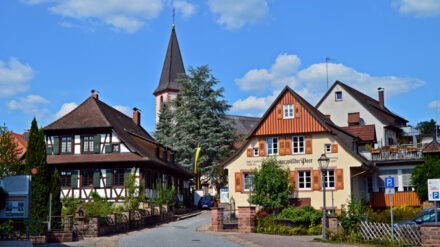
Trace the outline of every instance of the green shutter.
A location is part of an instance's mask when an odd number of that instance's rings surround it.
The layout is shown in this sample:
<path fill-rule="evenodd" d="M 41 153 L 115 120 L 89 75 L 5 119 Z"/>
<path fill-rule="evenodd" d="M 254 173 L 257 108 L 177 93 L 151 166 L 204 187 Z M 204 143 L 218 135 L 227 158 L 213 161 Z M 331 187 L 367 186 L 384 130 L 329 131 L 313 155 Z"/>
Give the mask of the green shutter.
<path fill-rule="evenodd" d="M 111 147 L 111 145 L 110 144 L 106 144 L 105 147 L 105 153 L 111 153 L 112 152 Z"/>
<path fill-rule="evenodd" d="M 93 176 L 93 184 L 95 188 L 99 188 L 100 186 L 100 174 L 99 170 L 95 170 Z"/>
<path fill-rule="evenodd" d="M 131 172 L 131 168 L 129 168 L 125 170 L 124 181 L 127 181 L 129 177 Z"/>
<path fill-rule="evenodd" d="M 112 180 L 113 170 L 109 169 L 107 169 L 106 172 L 106 187 L 111 187 L 112 185 Z"/>
<path fill-rule="evenodd" d="M 96 135 L 94 138 L 94 149 L 95 153 L 100 153 L 101 135 L 100 137 L 100 135 Z"/>
<path fill-rule="evenodd" d="M 78 188 L 78 172 L 79 171 L 76 170 L 72 171 L 72 175 L 71 177 L 72 181 L 71 179 L 72 188 Z"/>
<path fill-rule="evenodd" d="M 55 155 L 58 155 L 60 151 L 59 138 L 60 137 L 53 137 L 53 151 Z"/>
<path fill-rule="evenodd" d="M 53 148 L 49 146 L 47 147 L 46 148 L 46 154 L 48 155 L 52 155 L 53 153 Z"/>

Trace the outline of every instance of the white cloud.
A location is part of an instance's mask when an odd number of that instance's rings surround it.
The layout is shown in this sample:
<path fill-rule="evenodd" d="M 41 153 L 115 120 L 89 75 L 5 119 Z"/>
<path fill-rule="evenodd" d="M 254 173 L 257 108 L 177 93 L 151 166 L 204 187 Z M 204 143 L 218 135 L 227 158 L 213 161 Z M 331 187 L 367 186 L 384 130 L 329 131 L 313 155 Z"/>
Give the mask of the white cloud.
<path fill-rule="evenodd" d="M 163 8 L 165 0 L 106 0 L 108 1 L 94 0 L 27 0 L 26 3 L 31 4 L 35 4 L 46 3 L 50 5 L 49 10 L 53 13 L 58 14 L 64 17 L 68 17 L 82 20 L 86 19 L 99 20 L 114 27 L 116 30 L 123 30 L 132 33 L 136 32 L 144 25 L 146 20 L 149 20 L 157 17 Z"/>
<path fill-rule="evenodd" d="M 438 109 L 436 108 L 440 107 L 440 101 L 436 100 L 437 101 L 433 101 L 427 106 L 432 109 Z"/>
<path fill-rule="evenodd" d="M 264 69 L 253 69 L 248 72 L 241 78 L 234 80 L 239 85 L 241 90 L 246 91 L 253 91 L 258 92 L 265 91 L 271 84 L 277 88 L 287 85 L 294 87 L 296 83 L 295 79 L 292 75 L 296 72 L 301 62 L 299 58 L 295 55 L 280 54 L 276 59 L 275 63 L 271 66 L 270 70 Z"/>
<path fill-rule="evenodd" d="M 209 5 L 212 12 L 216 14 L 220 15 L 217 21 L 220 25 L 225 25 L 227 29 L 232 30 L 236 30 L 241 28 L 247 23 L 255 23 L 259 22 L 263 20 L 268 16 L 269 8 L 266 0 L 239 0 L 241 1 L 233 0 L 209 0 Z"/>
<path fill-rule="evenodd" d="M 326 64 L 322 63 L 314 64 L 304 69 L 297 71 L 301 61 L 296 55 L 281 54 L 277 57 L 275 62 L 270 69 L 253 69 L 249 71 L 241 78 L 234 80 L 243 91 L 263 92 L 268 91 L 272 94 L 272 92 L 278 92 L 287 85 L 312 104 L 314 104 L 323 96 L 326 91 Z M 354 69 L 341 64 L 328 63 L 329 86 L 331 86 L 337 79 L 356 89 L 374 98 L 377 98 L 377 87 L 384 87 L 387 97 L 404 93 L 418 87 L 422 86 L 426 83 L 418 78 L 390 76 L 375 76 L 365 73 L 359 72 Z M 250 96 L 244 100 L 240 99 L 232 105 L 231 111 L 246 115 L 250 114 L 257 115 L 266 110 L 277 95 L 272 95 L 260 97 Z"/>
<path fill-rule="evenodd" d="M 193 15 L 195 12 L 196 7 L 192 4 L 185 1 L 184 1 L 179 0 L 174 2 L 174 8 L 182 14 L 184 18 L 187 18 Z"/>
<path fill-rule="evenodd" d="M 69 102 L 71 103 L 64 103 L 61 107 L 61 108 L 55 115 L 55 119 L 58 119 L 62 117 L 70 112 L 75 109 L 78 105 L 74 102 Z"/>
<path fill-rule="evenodd" d="M 393 3 L 401 14 L 412 15 L 418 17 L 432 17 L 439 16 L 440 14 L 440 1 L 438 0 L 397 0 L 393 2 Z"/>
<path fill-rule="evenodd" d="M 35 116 L 39 118 L 45 115 L 49 111 L 41 105 L 46 105 L 50 103 L 48 100 L 38 95 L 33 95 L 31 94 L 26 97 L 21 97 L 17 100 L 11 100 L 8 104 L 8 108 L 11 110 L 21 110 L 26 114 L 30 114 Z"/>
<path fill-rule="evenodd" d="M 25 92 L 29 89 L 29 85 L 34 76 L 34 72 L 32 68 L 27 64 L 22 64 L 16 57 L 11 57 L 7 64 L 0 59 L 0 97 L 11 96 L 21 92 Z"/>
<path fill-rule="evenodd" d="M 132 112 L 129 108 L 129 107 L 124 106 L 120 105 L 117 105 L 113 107 L 115 108 L 115 109 L 128 116 L 129 116 L 133 113 Z"/>

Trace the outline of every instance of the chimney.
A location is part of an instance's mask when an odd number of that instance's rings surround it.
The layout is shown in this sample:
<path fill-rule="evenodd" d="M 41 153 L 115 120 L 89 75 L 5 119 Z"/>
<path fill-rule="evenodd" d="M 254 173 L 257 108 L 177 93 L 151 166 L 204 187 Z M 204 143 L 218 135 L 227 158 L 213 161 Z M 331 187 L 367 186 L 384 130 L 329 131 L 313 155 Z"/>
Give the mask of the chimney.
<path fill-rule="evenodd" d="M 92 89 L 91 92 L 91 96 L 96 99 L 100 98 L 98 96 L 99 91 L 95 90 L 96 89 Z"/>
<path fill-rule="evenodd" d="M 133 120 L 136 124 L 140 126 L 141 117 L 140 112 L 140 110 L 138 108 L 134 107 L 133 110 Z"/>
<path fill-rule="evenodd" d="M 379 105 L 382 108 L 384 108 L 384 88 L 380 87 L 378 89 Z"/>

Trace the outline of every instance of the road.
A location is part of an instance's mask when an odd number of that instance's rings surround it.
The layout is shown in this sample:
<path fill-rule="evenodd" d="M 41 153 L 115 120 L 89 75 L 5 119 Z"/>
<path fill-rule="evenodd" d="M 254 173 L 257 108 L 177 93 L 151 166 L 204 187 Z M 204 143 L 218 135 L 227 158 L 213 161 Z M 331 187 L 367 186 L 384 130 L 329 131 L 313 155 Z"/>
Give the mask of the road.
<path fill-rule="evenodd" d="M 241 245 L 232 242 L 223 238 L 208 234 L 201 233 L 196 231 L 197 228 L 210 222 L 211 218 L 210 214 L 209 214 L 169 224 L 147 231 L 125 237 L 119 239 L 119 247 L 135 247 L 139 246 L 146 247 L 150 246 L 155 247 L 196 247 L 200 246 L 219 247 L 240 247 Z"/>

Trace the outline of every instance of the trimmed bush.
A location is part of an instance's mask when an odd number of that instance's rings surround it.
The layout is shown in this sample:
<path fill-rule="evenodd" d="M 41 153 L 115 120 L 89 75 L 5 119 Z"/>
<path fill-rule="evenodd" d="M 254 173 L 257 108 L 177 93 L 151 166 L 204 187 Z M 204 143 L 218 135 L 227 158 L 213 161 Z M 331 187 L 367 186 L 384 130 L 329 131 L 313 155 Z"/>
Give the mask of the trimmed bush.
<path fill-rule="evenodd" d="M 305 206 L 301 208 L 296 208 L 293 206 L 289 206 L 289 207 L 285 209 L 278 215 L 278 219 L 286 219 L 291 221 L 296 225 L 304 226 L 305 227 L 309 227 L 314 226 L 320 223 L 322 214 L 322 212 L 315 209 L 311 206 Z"/>
<path fill-rule="evenodd" d="M 412 207 L 404 205 L 401 206 L 393 207 L 393 214 L 394 222 L 402 221 L 403 220 L 407 220 L 415 217 L 417 213 L 421 211 L 423 209 L 420 207 Z M 380 210 L 374 210 L 370 207 L 367 212 L 368 214 L 368 221 L 372 222 L 376 222 L 389 223 L 390 221 L 390 209 Z"/>

